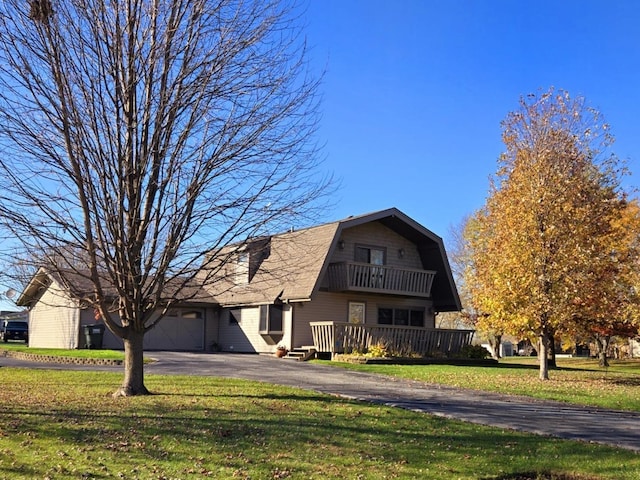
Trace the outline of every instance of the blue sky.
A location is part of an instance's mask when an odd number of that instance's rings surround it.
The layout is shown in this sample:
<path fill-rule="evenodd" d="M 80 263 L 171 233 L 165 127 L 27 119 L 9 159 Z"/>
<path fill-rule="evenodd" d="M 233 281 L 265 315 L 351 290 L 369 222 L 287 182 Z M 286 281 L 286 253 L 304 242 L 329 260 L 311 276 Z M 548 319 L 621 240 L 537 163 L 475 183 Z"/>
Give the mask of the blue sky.
<path fill-rule="evenodd" d="M 620 157 L 629 159 L 633 175 L 629 184 L 637 184 L 640 172 L 640 4 L 637 0 L 527 1 L 505 0 L 308 0 L 306 35 L 314 68 L 327 68 L 322 86 L 323 104 L 319 138 L 325 145 L 326 167 L 342 181 L 335 208 L 327 214 L 327 221 L 395 206 L 446 240 L 450 229 L 483 205 L 488 189 L 488 177 L 496 171 L 498 157 L 502 150 L 500 123 L 509 112 L 517 108 L 518 97 L 554 86 L 583 97 L 603 113 L 617 139 L 613 151 Z"/>
<path fill-rule="evenodd" d="M 614 150 L 620 157 L 629 159 L 635 185 L 640 181 L 640 0 L 552 0 L 308 0 L 305 32 L 311 49 L 309 58 L 315 70 L 327 69 L 321 89 L 323 98 L 319 140 L 324 143 L 325 167 L 342 181 L 334 206 L 322 220 L 329 221 L 391 207 L 398 208 L 446 240 L 450 229 L 483 205 L 487 193 L 489 176 L 496 171 L 496 160 L 503 149 L 500 137 L 500 121 L 517 106 L 519 96 L 553 86 L 587 98 L 590 104 L 603 112 L 617 139 Z"/>

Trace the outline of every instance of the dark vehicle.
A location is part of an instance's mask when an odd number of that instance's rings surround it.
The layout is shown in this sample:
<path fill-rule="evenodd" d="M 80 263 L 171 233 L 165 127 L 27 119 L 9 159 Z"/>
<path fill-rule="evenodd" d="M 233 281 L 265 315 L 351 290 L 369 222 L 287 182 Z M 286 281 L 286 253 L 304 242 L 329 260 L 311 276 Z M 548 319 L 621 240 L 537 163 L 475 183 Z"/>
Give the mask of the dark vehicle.
<path fill-rule="evenodd" d="M 22 340 L 26 343 L 28 343 L 28 322 L 24 321 L 16 321 L 10 320 L 4 322 L 0 328 L 0 340 L 6 343 L 10 340 Z"/>

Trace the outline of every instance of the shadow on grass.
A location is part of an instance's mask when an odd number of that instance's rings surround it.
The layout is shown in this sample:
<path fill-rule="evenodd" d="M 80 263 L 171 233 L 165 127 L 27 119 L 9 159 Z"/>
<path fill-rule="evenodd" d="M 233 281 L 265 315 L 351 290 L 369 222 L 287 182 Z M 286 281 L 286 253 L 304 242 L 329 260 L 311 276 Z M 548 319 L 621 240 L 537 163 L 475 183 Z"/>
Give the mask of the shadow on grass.
<path fill-rule="evenodd" d="M 607 372 L 607 369 L 596 365 L 588 368 L 582 367 L 554 366 L 549 365 L 549 370 L 554 371 L 562 371 L 585 372 L 600 372 L 604 373 Z M 500 363 L 493 368 L 497 368 L 511 370 L 539 370 L 540 366 L 536 363 L 529 364 L 513 363 Z"/>
<path fill-rule="evenodd" d="M 638 378 L 613 378 L 609 379 L 610 383 L 621 386 L 635 387 L 639 387 L 640 385 L 640 377 L 636 377 Z"/>
<path fill-rule="evenodd" d="M 62 405 L 46 410 L 35 408 L 7 406 L 0 421 L 0 469 L 5 469 L 14 458 L 2 458 L 9 450 L 7 443 L 20 438 L 22 454 L 37 455 L 38 462 L 21 465 L 20 474 L 28 473 L 33 478 L 56 477 L 68 472 L 57 471 L 58 465 L 68 469 L 87 458 L 99 457 L 112 477 L 125 465 L 153 465 L 159 469 L 157 478 L 168 477 L 177 478 L 176 474 L 164 475 L 162 468 L 179 468 L 182 473 L 192 468 L 195 461 L 207 463 L 205 471 L 223 468 L 247 472 L 253 478 L 277 478 L 259 469 L 265 466 L 299 469 L 298 478 L 323 476 L 337 464 L 346 469 L 330 478 L 355 478 L 359 471 L 380 471 L 381 476 L 398 473 L 400 478 L 426 478 L 421 473 L 436 465 L 450 474 L 450 478 L 479 478 L 492 472 L 509 470 L 543 472 L 550 468 L 572 470 L 598 456 L 616 455 L 614 465 L 627 466 L 633 453 L 485 427 L 320 395 L 270 391 L 247 393 L 223 391 L 216 393 L 164 393 L 160 390 L 149 402 L 105 401 L 88 402 L 85 408 L 66 408 Z M 561 476 L 527 476 L 519 473 L 499 477 L 483 477 L 488 480 L 591 480 L 591 477 Z M 102 472 L 90 465 L 90 478 L 102 478 Z M 50 447 L 46 454 L 38 452 Z"/>
<path fill-rule="evenodd" d="M 598 480 L 597 477 L 591 477 L 579 476 L 568 474 L 545 472 L 523 472 L 521 473 L 514 473 L 496 477 L 485 477 L 479 480 Z"/>
<path fill-rule="evenodd" d="M 302 395 L 278 393 L 264 394 L 250 394 L 244 393 L 240 394 L 228 393 L 195 394 L 179 392 L 172 392 L 152 391 L 149 396 L 166 397 L 189 398 L 236 399 L 244 400 L 249 399 L 295 401 L 309 401 L 328 404 L 335 402 L 336 399 L 327 395 L 314 395 L 311 390 L 309 395 Z M 349 403 L 349 400 L 341 399 L 345 403 Z M 354 400 L 352 403 L 359 403 Z M 292 387 L 282 387 L 285 388 L 294 388 Z"/>

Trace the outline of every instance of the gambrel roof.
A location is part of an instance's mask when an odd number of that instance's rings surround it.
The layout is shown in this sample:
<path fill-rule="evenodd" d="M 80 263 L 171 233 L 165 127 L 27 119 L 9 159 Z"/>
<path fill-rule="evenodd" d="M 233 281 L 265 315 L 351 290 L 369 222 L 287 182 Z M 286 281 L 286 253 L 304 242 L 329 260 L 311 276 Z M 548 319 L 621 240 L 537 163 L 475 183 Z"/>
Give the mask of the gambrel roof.
<path fill-rule="evenodd" d="M 462 309 L 442 239 L 397 209 L 391 209 L 347 218 L 339 221 L 271 236 L 252 239 L 241 244 L 228 246 L 212 254 L 213 260 L 194 281 L 184 297 L 185 301 L 224 306 L 270 304 L 276 302 L 291 302 L 310 301 L 318 290 L 327 272 L 329 264 L 345 230 L 372 222 L 378 222 L 416 245 L 423 269 L 437 271 L 431 291 L 435 311 L 457 311 Z M 92 291 L 90 279 L 78 272 L 65 275 L 68 285 L 55 275 L 41 268 L 18 299 L 18 305 L 32 306 L 52 281 L 59 283 L 75 298 L 80 299 Z M 236 264 L 233 260 L 239 253 L 248 253 L 250 257 L 247 283 L 237 284 L 234 269 Z M 219 270 L 214 269 L 217 257 L 220 263 Z M 217 272 L 207 276 L 207 268 Z"/>
<path fill-rule="evenodd" d="M 344 230 L 371 222 L 379 222 L 416 245 L 425 270 L 433 270 L 437 272 L 432 289 L 434 308 L 438 311 L 459 311 L 461 306 L 442 239 L 395 208 L 347 218 L 342 220 L 261 239 L 258 250 L 263 258 L 251 276 L 251 281 L 244 285 L 234 285 L 232 275 L 227 274 L 208 290 L 217 303 L 224 306 L 270 303 L 277 301 L 290 302 L 311 300 L 319 288 Z M 246 249 L 251 252 L 251 245 Z"/>

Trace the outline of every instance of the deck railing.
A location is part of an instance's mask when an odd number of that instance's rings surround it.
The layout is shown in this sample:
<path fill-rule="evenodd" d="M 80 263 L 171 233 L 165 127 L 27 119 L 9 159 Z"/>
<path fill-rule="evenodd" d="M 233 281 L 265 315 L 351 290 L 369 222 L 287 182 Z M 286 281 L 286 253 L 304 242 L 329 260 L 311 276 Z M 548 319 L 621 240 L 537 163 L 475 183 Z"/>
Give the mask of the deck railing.
<path fill-rule="evenodd" d="M 336 291 L 357 291 L 401 294 L 426 297 L 431 297 L 431 289 L 436 272 L 427 270 L 409 269 L 404 269 L 380 265 L 375 265 L 364 263 L 344 262 L 330 264 L 328 270 L 329 290 Z"/>
<path fill-rule="evenodd" d="M 326 322 L 310 322 L 316 351 L 334 354 L 339 353 L 366 352 L 372 345 L 381 344 L 398 356 L 416 354 L 427 356 L 438 354 L 448 355 L 457 353 L 466 345 L 471 344 L 475 330 L 439 329 L 428 329 L 416 327 L 358 324 L 343 322 L 324 321 Z"/>

